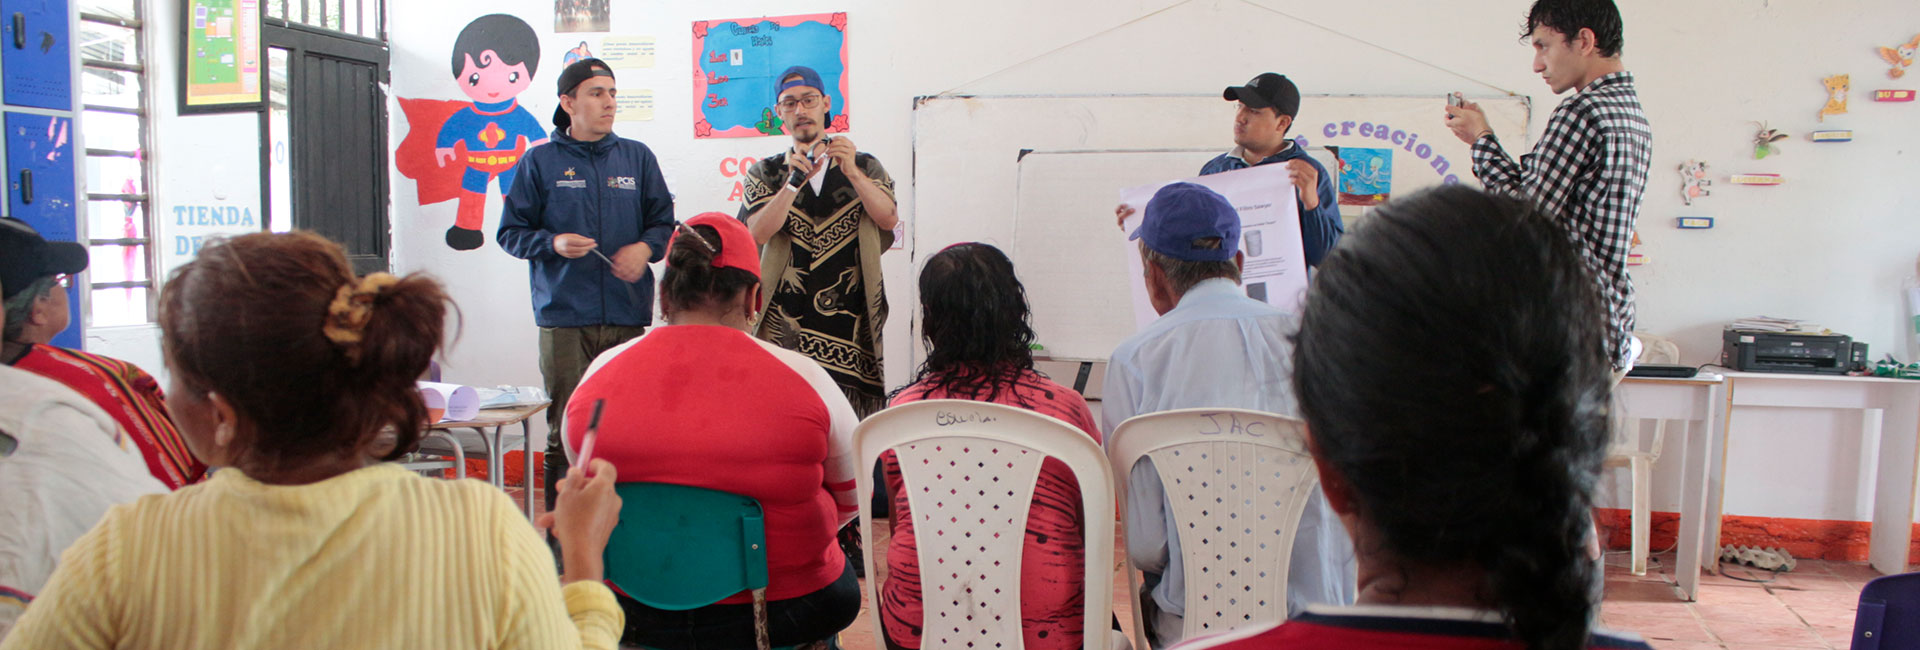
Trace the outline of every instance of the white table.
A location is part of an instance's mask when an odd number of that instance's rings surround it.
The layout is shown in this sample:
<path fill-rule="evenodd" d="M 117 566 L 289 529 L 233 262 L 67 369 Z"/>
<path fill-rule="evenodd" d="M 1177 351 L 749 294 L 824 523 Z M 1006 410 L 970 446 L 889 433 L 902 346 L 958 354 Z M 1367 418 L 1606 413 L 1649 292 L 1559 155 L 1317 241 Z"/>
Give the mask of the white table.
<path fill-rule="evenodd" d="M 536 513 L 534 452 L 545 447 L 536 447 L 530 433 L 529 419 L 547 408 L 551 402 L 543 401 L 533 404 L 483 409 L 471 420 L 438 422 L 430 425 L 429 435 L 437 433 L 451 441 L 456 452 L 462 450 L 461 443 L 447 432 L 457 429 L 469 429 L 478 434 L 484 446 L 485 461 L 488 467 L 488 482 L 498 487 L 505 489 L 504 470 L 504 430 L 507 425 L 519 424 L 526 442 L 524 446 L 525 476 L 524 510 L 527 517 L 534 518 Z M 464 477 L 464 462 L 461 462 L 461 476 Z"/>
<path fill-rule="evenodd" d="M 1870 565 L 1885 575 L 1905 572 L 1912 533 L 1916 477 L 1920 475 L 1920 381 L 1888 378 L 1824 375 L 1727 372 L 1728 422 L 1735 408 L 1802 408 L 1860 410 L 1864 433 L 1870 437 L 1878 433 L 1877 474 L 1872 507 L 1873 515 L 1869 551 Z M 1722 477 L 1715 471 L 1708 512 L 1714 523 L 1708 542 L 1718 549 Z M 1728 431 L 1728 440 L 1737 434 Z"/>
<path fill-rule="evenodd" d="M 1683 466 L 1676 574 L 1683 599 L 1696 600 L 1700 570 L 1717 571 L 1717 546 L 1708 546 L 1709 539 L 1717 541 L 1719 514 L 1718 501 L 1710 501 L 1708 493 L 1718 486 L 1709 486 L 1719 464 L 1725 429 L 1723 421 L 1722 375 L 1703 371 L 1692 378 L 1627 377 L 1616 389 L 1631 415 L 1637 419 L 1677 420 L 1686 421 L 1684 440 L 1675 459 Z M 1705 548 L 1712 548 L 1716 551 L 1702 555 Z"/>

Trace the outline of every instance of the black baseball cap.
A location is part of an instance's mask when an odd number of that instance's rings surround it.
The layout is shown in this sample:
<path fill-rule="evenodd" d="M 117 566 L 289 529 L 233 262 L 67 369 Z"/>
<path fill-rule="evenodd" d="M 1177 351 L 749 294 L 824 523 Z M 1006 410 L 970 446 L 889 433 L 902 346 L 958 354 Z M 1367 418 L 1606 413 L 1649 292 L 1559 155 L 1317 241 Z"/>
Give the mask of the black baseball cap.
<path fill-rule="evenodd" d="M 1300 95 L 1296 85 L 1284 76 L 1276 73 L 1269 72 L 1260 74 L 1242 86 L 1229 86 L 1223 92 L 1224 99 L 1228 101 L 1240 101 L 1253 108 L 1274 108 L 1280 115 L 1297 116 L 1300 100 Z"/>
<path fill-rule="evenodd" d="M 8 299 L 26 289 L 34 280 L 53 275 L 79 273 L 87 267 L 89 259 L 86 247 L 75 242 L 48 241 L 29 225 L 15 217 L 0 218 L 0 291 L 0 300 Z"/>
<path fill-rule="evenodd" d="M 601 76 L 611 78 L 615 77 L 608 65 L 598 58 L 583 58 L 566 67 L 558 78 L 558 95 L 569 95 L 578 85 L 591 78 Z M 556 108 L 552 121 L 557 128 L 566 129 L 571 125 L 571 119 L 562 106 Z"/>

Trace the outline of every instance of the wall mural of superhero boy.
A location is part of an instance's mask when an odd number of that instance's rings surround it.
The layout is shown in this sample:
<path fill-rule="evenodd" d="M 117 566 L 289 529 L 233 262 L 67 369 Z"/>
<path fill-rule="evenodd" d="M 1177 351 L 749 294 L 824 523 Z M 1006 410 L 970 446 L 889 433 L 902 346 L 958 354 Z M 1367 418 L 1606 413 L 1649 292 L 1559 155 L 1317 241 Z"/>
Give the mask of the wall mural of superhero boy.
<path fill-rule="evenodd" d="M 534 30 L 523 20 L 507 14 L 491 14 L 475 19 L 460 32 L 453 47 L 450 69 L 457 86 L 472 102 L 408 99 L 399 100 L 411 128 L 394 155 L 399 172 L 416 181 L 421 206 L 457 198 L 456 221 L 446 232 L 446 243 L 456 251 L 480 248 L 488 238 L 482 233 L 488 184 L 495 181 L 503 196 L 512 183 L 517 163 L 529 148 L 547 142 L 548 136 L 541 122 L 516 100 L 518 95 L 530 86 L 539 62 L 540 46 Z M 432 138 L 430 151 L 426 147 L 429 134 Z"/>

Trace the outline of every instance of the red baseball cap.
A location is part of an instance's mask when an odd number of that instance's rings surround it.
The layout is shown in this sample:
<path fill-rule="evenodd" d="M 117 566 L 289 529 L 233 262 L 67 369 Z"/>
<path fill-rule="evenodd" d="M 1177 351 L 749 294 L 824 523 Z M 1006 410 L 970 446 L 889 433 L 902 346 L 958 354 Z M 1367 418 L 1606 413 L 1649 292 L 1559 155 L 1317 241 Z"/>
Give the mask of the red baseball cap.
<path fill-rule="evenodd" d="M 759 250 L 751 234 L 743 223 L 734 217 L 718 212 L 707 212 L 688 219 L 681 225 L 688 226 L 710 226 L 718 232 L 720 240 L 718 244 L 719 251 L 713 262 L 713 268 L 733 268 L 743 270 L 758 276 L 761 271 Z M 670 251 L 681 234 L 681 229 L 677 229 L 668 245 Z"/>

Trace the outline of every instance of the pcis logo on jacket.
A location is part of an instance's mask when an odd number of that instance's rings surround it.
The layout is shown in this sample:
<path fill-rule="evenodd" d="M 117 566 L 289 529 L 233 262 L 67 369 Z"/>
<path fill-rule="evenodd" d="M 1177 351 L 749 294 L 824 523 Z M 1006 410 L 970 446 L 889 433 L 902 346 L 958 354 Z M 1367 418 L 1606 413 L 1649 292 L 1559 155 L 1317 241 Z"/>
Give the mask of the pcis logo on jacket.
<path fill-rule="evenodd" d="M 567 178 L 563 180 L 556 180 L 556 188 L 569 188 L 584 189 L 586 186 L 586 180 L 576 178 L 577 174 L 574 168 L 569 167 L 563 174 Z"/>
<path fill-rule="evenodd" d="M 636 178 L 629 176 L 616 176 L 606 178 L 607 187 L 615 189 L 628 190 L 637 190 Z"/>

